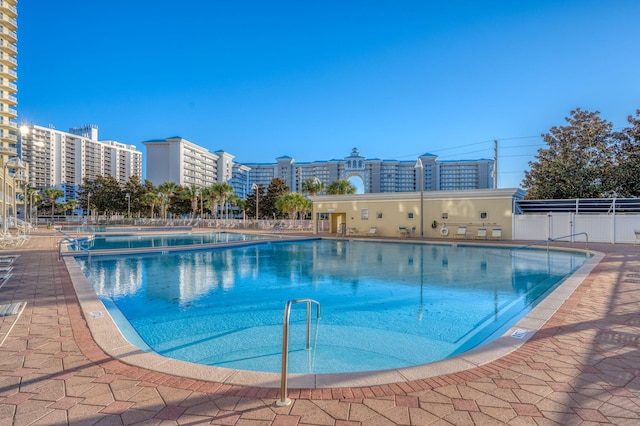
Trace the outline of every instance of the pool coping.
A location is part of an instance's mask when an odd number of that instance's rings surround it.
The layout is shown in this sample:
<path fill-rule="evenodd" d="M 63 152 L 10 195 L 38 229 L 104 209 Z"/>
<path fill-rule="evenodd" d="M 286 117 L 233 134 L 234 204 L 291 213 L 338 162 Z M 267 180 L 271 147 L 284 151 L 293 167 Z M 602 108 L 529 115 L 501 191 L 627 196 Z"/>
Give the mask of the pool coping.
<path fill-rule="evenodd" d="M 577 270 L 512 327 L 496 340 L 453 357 L 431 363 L 394 369 L 350 373 L 288 374 L 288 388 L 312 389 L 375 386 L 421 379 L 460 372 L 492 362 L 513 352 L 533 337 L 580 285 L 589 274 L 604 257 L 603 253 L 587 250 L 569 249 L 573 251 L 589 253 L 591 257 Z M 139 349 L 126 340 L 73 257 L 65 255 L 64 260 L 86 321 L 94 340 L 106 354 L 126 364 L 154 371 L 191 379 L 209 381 L 231 385 L 270 388 L 280 388 L 282 374 L 249 371 L 202 365 L 173 359 Z M 505 245 L 479 244 L 488 247 L 505 247 Z M 555 247 L 551 250 L 568 250 Z"/>

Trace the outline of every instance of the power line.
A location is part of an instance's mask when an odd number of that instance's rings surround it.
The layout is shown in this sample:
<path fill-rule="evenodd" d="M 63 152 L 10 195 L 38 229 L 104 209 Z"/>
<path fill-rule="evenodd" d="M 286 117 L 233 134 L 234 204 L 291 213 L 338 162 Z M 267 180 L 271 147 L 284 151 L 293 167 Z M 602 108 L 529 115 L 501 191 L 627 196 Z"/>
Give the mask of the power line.
<path fill-rule="evenodd" d="M 429 151 L 433 153 L 438 153 L 446 151 L 454 150 L 471 146 L 474 146 L 488 143 L 492 143 L 496 140 L 501 141 L 522 140 L 529 139 L 541 138 L 540 134 L 535 136 L 527 136 L 504 138 L 500 138 L 481 141 L 457 146 L 433 150 Z M 395 158 L 414 158 L 424 154 L 424 152 L 420 153 L 416 153 L 398 156 Z M 526 145 L 524 146 L 517 146 L 505 147 L 501 146 L 501 148 L 520 148 L 534 146 L 540 146 L 538 145 Z M 478 151 L 472 151 L 455 154 L 458 155 L 466 155 L 466 154 L 484 151 L 483 149 Z M 492 152 L 493 147 L 489 147 L 485 149 Z M 445 156 L 444 158 L 449 158 Z"/>

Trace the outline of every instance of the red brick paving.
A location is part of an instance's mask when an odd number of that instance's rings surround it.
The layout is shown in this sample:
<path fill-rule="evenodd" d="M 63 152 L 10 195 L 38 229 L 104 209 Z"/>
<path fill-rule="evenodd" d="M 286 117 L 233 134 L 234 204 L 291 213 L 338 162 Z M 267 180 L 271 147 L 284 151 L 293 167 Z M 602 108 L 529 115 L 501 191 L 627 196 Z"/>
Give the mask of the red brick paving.
<path fill-rule="evenodd" d="M 12 278 L 0 289 L 0 303 L 27 302 L 27 306 L 0 350 L 0 424 L 106 423 L 191 424 L 241 425 L 246 424 L 299 425 L 325 424 L 342 426 L 396 424 L 640 424 L 640 352 L 638 348 L 640 329 L 640 285 L 636 278 L 640 272 L 640 248 L 627 245 L 591 244 L 592 249 L 606 253 L 605 258 L 539 332 L 515 352 L 482 366 L 454 374 L 372 387 L 324 389 L 292 389 L 289 396 L 295 401 L 288 407 L 277 407 L 278 389 L 249 388 L 182 378 L 126 365 L 107 356 L 94 342 L 83 318 L 66 269 L 57 258 L 56 237 L 43 231 L 16 252 L 22 254 L 16 262 Z M 0 318 L 0 337 L 4 336 L 15 316 Z"/>

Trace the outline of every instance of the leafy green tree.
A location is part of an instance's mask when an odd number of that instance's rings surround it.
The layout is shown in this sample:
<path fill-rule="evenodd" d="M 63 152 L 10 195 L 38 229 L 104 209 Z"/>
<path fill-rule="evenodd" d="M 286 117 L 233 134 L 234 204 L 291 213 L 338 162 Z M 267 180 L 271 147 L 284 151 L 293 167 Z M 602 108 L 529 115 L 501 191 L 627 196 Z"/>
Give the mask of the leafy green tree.
<path fill-rule="evenodd" d="M 637 110 L 635 117 L 629 115 L 628 120 L 630 126 L 618 133 L 620 143 L 616 150 L 615 155 L 616 159 L 615 164 L 615 177 L 612 185 L 615 189 L 616 194 L 621 197 L 640 197 L 640 110 Z"/>
<path fill-rule="evenodd" d="M 309 178 L 303 182 L 301 188 L 303 193 L 307 193 L 311 196 L 314 196 L 322 192 L 325 188 L 325 184 L 317 178 Z"/>
<path fill-rule="evenodd" d="M 262 210 L 262 206 L 265 196 L 265 189 L 263 185 L 256 185 L 252 188 L 253 192 L 247 196 L 245 207 L 245 213 L 249 218 L 254 219 L 258 216 L 258 218 L 263 217 Z M 256 203 L 257 205 L 257 210 L 258 214 L 256 216 Z"/>
<path fill-rule="evenodd" d="M 527 190 L 527 199 L 597 198 L 605 196 L 613 190 L 611 185 L 614 160 L 613 155 L 615 143 L 612 133 L 612 124 L 600 118 L 598 112 L 591 112 L 575 109 L 567 119 L 568 125 L 559 127 L 553 127 L 543 137 L 548 147 L 539 149 L 535 161 L 530 162 L 531 169 L 525 172 L 523 188 Z"/>
<path fill-rule="evenodd" d="M 91 203 L 98 212 L 103 212 L 108 217 L 116 213 L 120 213 L 126 210 L 126 200 L 120 184 L 115 177 L 110 175 L 106 176 L 97 176 L 93 183 L 94 183 L 94 190 L 91 199 Z"/>
<path fill-rule="evenodd" d="M 351 184 L 348 180 L 342 179 L 338 179 L 338 180 L 330 183 L 327 189 L 327 193 L 331 195 L 339 195 L 356 194 L 357 188 Z"/>
<path fill-rule="evenodd" d="M 275 218 L 276 219 L 281 219 L 285 216 L 276 206 L 276 202 L 279 197 L 284 194 L 289 193 L 290 189 L 284 180 L 277 178 L 273 178 L 267 188 L 265 196 L 260 198 L 259 207 L 260 216 L 269 219 Z"/>
<path fill-rule="evenodd" d="M 125 207 L 129 210 L 129 205 L 133 216 L 140 217 L 142 213 L 142 211 L 146 209 L 146 205 L 142 202 L 143 195 L 146 193 L 147 189 L 138 176 L 131 176 L 129 180 L 125 184 L 123 188 L 123 192 L 125 195 L 125 202 L 126 200 L 126 194 L 129 194 L 129 199 Z"/>
<path fill-rule="evenodd" d="M 191 212 L 191 195 L 185 191 L 189 191 L 185 187 L 178 185 L 170 195 L 170 201 L 169 211 L 175 216 L 181 217 L 189 215 Z"/>

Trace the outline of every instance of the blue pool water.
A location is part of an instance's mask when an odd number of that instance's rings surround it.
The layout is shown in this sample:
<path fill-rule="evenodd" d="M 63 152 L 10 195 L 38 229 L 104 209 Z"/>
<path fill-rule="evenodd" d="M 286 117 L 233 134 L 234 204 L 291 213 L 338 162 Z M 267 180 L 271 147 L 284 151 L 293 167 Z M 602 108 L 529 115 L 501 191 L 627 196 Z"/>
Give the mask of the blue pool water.
<path fill-rule="evenodd" d="M 82 242 L 82 247 L 91 250 L 103 250 L 145 248 L 167 247 L 193 245 L 198 245 L 244 241 L 262 240 L 267 239 L 274 239 L 273 235 L 242 234 L 238 233 L 218 232 L 205 232 L 207 233 L 149 234 L 127 234 L 95 236 L 90 241 Z"/>
<path fill-rule="evenodd" d="M 197 363 L 247 370 L 280 372 L 284 305 L 289 299 L 310 298 L 321 303 L 321 319 L 312 326 L 312 350 L 305 350 L 305 305 L 294 305 L 291 315 L 289 372 L 298 373 L 354 372 L 411 366 L 439 360 L 465 351 L 504 331 L 530 310 L 533 305 L 587 260 L 586 254 L 554 251 L 356 241 L 315 240 L 304 242 L 279 242 L 205 251 L 142 255 L 94 257 L 90 264 L 78 259 L 94 288 L 131 342 L 165 356 Z"/>

